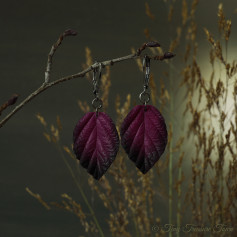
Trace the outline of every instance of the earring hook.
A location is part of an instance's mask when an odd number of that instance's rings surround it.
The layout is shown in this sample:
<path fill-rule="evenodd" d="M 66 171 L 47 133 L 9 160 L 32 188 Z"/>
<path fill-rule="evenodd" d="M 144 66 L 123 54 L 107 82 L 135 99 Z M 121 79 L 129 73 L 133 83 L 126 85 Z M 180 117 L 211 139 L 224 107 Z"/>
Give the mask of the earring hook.
<path fill-rule="evenodd" d="M 93 92 L 95 95 L 96 96 L 97 96 L 99 92 L 99 88 L 101 79 L 101 75 L 102 67 L 101 63 L 99 63 L 99 67 L 94 68 L 93 71 Z M 99 71 L 99 75 L 97 77 L 97 75 Z"/>
<path fill-rule="evenodd" d="M 93 71 L 93 92 L 95 97 L 92 101 L 92 105 L 93 107 L 96 111 L 96 115 L 98 116 L 98 110 L 103 107 L 102 106 L 103 102 L 102 101 L 99 97 L 99 89 L 100 85 L 101 77 L 102 66 L 100 62 L 99 65 L 99 67 L 94 68 Z"/>
<path fill-rule="evenodd" d="M 145 111 L 146 109 L 146 105 L 150 100 L 150 93 L 146 91 L 149 89 L 150 70 L 150 59 L 146 54 L 143 59 L 143 67 L 144 79 L 144 83 L 143 87 L 144 87 L 143 91 L 140 93 L 139 98 L 141 102 L 145 105 Z"/>
<path fill-rule="evenodd" d="M 143 59 L 143 65 L 144 81 L 144 86 L 148 87 L 149 86 L 150 72 L 150 59 L 146 54 Z"/>

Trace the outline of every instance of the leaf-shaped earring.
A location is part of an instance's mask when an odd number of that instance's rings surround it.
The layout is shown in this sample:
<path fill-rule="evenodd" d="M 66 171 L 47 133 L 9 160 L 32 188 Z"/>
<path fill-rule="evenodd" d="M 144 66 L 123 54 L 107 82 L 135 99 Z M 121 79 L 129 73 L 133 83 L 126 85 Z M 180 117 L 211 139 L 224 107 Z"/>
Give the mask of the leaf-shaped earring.
<path fill-rule="evenodd" d="M 73 148 L 77 158 L 80 160 L 80 164 L 96 179 L 99 180 L 107 170 L 110 166 L 114 160 L 117 154 L 119 147 L 119 137 L 115 125 L 112 120 L 108 115 L 103 112 L 98 111 L 102 106 L 102 100 L 98 96 L 100 77 L 101 79 L 101 64 L 99 64 L 99 74 L 98 79 L 96 78 L 97 68 L 93 69 L 93 77 L 94 93 L 95 97 L 92 102 L 93 107 L 95 108 L 96 112 L 89 112 L 84 115 L 77 123 L 73 133 Z"/>
<path fill-rule="evenodd" d="M 147 91 L 149 88 L 150 62 L 150 58 L 146 55 L 143 60 L 143 69 L 145 72 L 144 85 L 144 89 L 139 97 L 143 105 L 138 105 L 133 108 L 126 117 L 122 123 L 120 132 L 122 145 L 129 157 L 136 165 L 143 174 L 147 173 L 150 168 L 152 168 L 161 156 L 165 149 L 167 142 L 167 131 L 165 121 L 158 109 L 151 105 L 147 105 L 150 99 L 150 95 Z"/>

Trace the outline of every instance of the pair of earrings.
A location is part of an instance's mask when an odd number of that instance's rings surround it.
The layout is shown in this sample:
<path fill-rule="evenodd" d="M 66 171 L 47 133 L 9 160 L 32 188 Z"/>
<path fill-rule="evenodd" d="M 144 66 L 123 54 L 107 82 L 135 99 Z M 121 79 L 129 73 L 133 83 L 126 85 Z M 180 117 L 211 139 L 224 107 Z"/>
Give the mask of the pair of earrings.
<path fill-rule="evenodd" d="M 164 151 L 167 143 L 167 131 L 165 121 L 158 109 L 151 105 L 147 105 L 150 99 L 150 95 L 148 91 L 149 87 L 150 67 L 150 58 L 146 55 L 143 60 L 144 80 L 144 87 L 142 93 L 138 96 L 143 105 L 137 105 L 131 110 L 122 123 L 120 131 L 121 139 L 121 144 L 130 158 L 136 165 L 139 170 L 144 174 L 156 163 Z M 93 71 L 94 98 L 92 104 L 96 111 L 85 114 L 77 123 L 73 133 L 73 148 L 77 158 L 80 160 L 80 164 L 96 179 L 99 180 L 111 165 L 115 158 L 119 149 L 119 137 L 115 125 L 110 117 L 103 112 L 98 111 L 102 106 L 102 101 L 98 95 L 102 65 L 99 63 L 99 68 L 95 68 Z M 99 74 L 97 79 L 97 74 Z"/>

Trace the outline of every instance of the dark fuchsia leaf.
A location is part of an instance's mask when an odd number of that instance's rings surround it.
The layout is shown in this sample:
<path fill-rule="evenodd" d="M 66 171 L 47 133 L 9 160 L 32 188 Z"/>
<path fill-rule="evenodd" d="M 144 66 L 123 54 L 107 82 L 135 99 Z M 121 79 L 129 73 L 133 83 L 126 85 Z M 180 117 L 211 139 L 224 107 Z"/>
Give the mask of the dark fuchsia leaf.
<path fill-rule="evenodd" d="M 144 175 L 151 168 L 152 168 L 161 156 L 165 149 L 167 142 L 167 132 L 166 125 L 164 119 L 159 111 L 155 107 L 150 105 L 146 105 L 146 110 L 144 105 L 137 105 L 132 109 L 124 120 L 122 124 L 120 133 L 121 137 L 121 141 L 122 145 L 129 157 L 136 165 Z"/>
<path fill-rule="evenodd" d="M 102 112 L 98 112 L 98 116 L 96 116 L 96 112 L 89 112 L 82 117 L 77 124 L 74 130 L 73 136 L 73 140 L 74 146 L 73 148 L 77 158 L 80 160 L 80 163 L 95 179 L 99 180 L 107 170 L 110 166 L 114 160 L 119 149 L 119 137 L 115 126 L 111 118 L 106 114 Z"/>

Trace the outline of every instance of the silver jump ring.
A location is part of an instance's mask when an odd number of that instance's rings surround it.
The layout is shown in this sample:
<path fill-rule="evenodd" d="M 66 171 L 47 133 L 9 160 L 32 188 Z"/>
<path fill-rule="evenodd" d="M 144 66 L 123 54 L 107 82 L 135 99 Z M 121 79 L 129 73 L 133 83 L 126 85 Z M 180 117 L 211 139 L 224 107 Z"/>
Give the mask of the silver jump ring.
<path fill-rule="evenodd" d="M 97 110 L 101 108 L 102 108 L 102 104 L 103 104 L 102 100 L 99 98 L 97 97 L 92 100 L 92 104 L 93 108 Z"/>
<path fill-rule="evenodd" d="M 144 91 L 141 93 L 140 92 L 139 98 L 142 103 L 146 105 L 150 100 L 150 94 Z"/>

